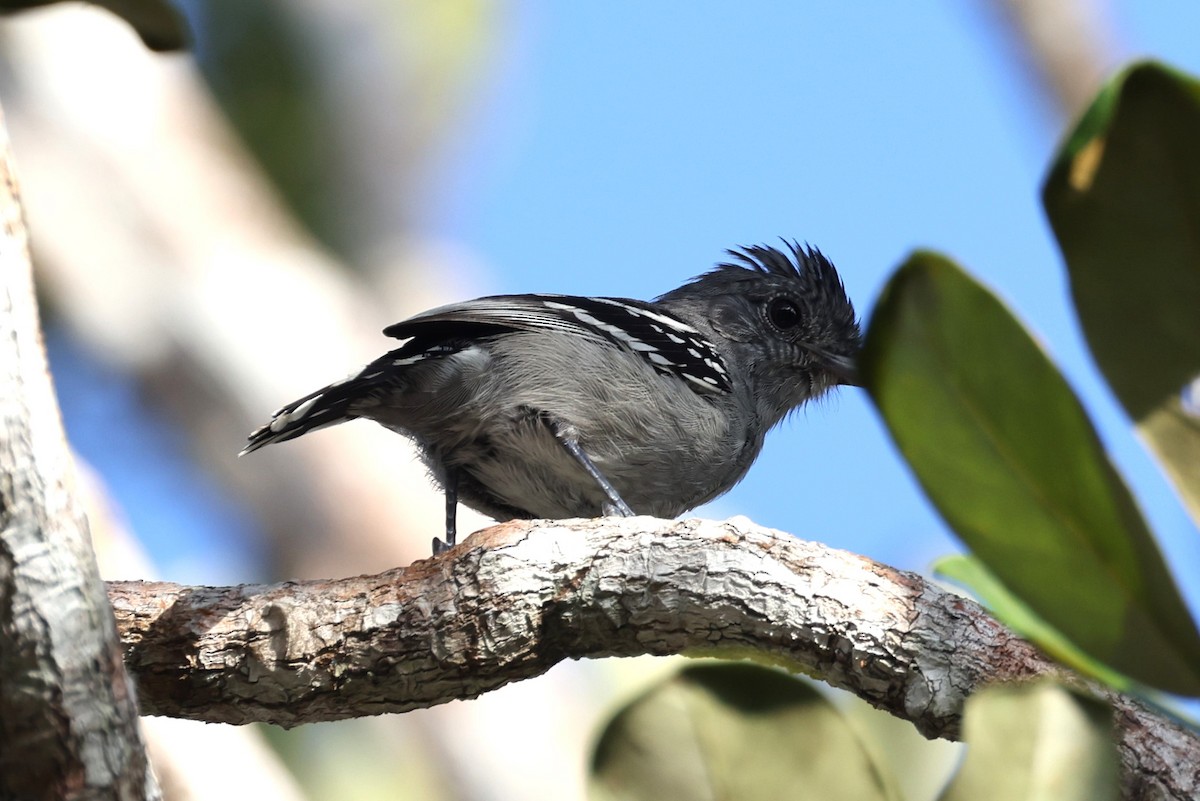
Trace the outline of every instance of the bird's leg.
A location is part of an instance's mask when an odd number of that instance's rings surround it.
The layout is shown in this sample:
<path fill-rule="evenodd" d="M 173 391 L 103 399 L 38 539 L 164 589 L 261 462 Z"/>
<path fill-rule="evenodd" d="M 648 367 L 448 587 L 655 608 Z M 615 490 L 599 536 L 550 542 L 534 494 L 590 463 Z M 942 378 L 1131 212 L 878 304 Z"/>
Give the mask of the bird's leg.
<path fill-rule="evenodd" d="M 602 508 L 604 516 L 630 517 L 636 515 L 620 496 L 616 489 L 595 465 L 574 437 L 566 433 L 561 426 L 552 420 L 542 417 L 555 437 L 564 448 L 580 465 L 597 484 L 605 494 L 607 501 L 603 504 Z"/>
<path fill-rule="evenodd" d="M 458 481 L 459 475 L 458 468 L 448 468 L 446 472 L 444 482 L 445 500 L 446 504 L 445 511 L 445 530 L 446 542 L 434 537 L 432 541 L 433 554 L 436 555 L 448 550 L 456 544 L 456 517 L 458 493 Z"/>

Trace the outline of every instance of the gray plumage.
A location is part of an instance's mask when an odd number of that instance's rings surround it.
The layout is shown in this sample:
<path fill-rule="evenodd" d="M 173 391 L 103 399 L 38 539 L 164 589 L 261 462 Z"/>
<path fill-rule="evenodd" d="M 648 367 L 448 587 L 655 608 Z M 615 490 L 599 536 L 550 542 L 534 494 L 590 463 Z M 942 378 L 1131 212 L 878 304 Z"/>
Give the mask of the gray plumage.
<path fill-rule="evenodd" d="M 385 329 L 387 335 L 408 341 L 351 376 L 276 411 L 271 422 L 251 434 L 244 453 L 354 418 L 370 419 L 413 439 L 447 494 L 447 540 L 453 545 L 455 499 L 496 519 L 589 517 L 632 512 L 670 518 L 723 494 L 740 480 L 760 452 L 766 432 L 791 411 L 837 385 L 856 383 L 853 364 L 861 342 L 855 313 L 834 267 L 819 251 L 789 243 L 788 252 L 760 245 L 729 252 L 732 260 L 651 302 L 538 294 L 487 297 L 433 309 Z"/>

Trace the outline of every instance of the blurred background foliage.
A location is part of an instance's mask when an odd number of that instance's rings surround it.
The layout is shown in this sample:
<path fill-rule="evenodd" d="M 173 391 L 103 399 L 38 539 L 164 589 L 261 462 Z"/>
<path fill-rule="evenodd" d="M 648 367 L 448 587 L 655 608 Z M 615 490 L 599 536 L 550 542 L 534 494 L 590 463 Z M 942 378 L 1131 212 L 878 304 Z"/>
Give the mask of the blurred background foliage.
<path fill-rule="evenodd" d="M 52 362 L 70 439 L 95 478 L 94 534 L 108 575 L 208 583 L 372 572 L 425 555 L 441 506 L 401 438 L 353 425 L 235 461 L 244 434 L 282 403 L 347 372 L 387 347 L 378 329 L 426 306 L 489 291 L 551 291 L 652 297 L 711 265 L 726 247 L 787 236 L 810 240 L 833 258 L 864 315 L 905 252 L 929 244 L 952 253 L 1030 319 L 1094 417 L 1101 439 L 1129 480 L 1194 606 L 1200 539 L 1092 362 L 1070 302 L 1068 283 L 1036 193 L 1061 133 L 1119 62 L 1145 52 L 1200 73 L 1200 10 L 1191 2 L 981 0 L 910 7 L 634 5 L 375 0 L 242 3 L 194 0 L 178 4 L 192 34 L 186 55 L 151 55 L 125 25 L 94 9 L 67 4 L 0 20 L 0 88 L 30 219 Z M 267 733 L 287 765 L 277 765 L 252 731 L 150 721 L 175 798 L 249 795 L 251 779 L 274 782 L 266 798 L 582 798 L 590 743 L 611 705 L 670 668 L 658 660 L 573 664 L 479 700 L 408 715 Z M 914 570 L 957 548 L 861 393 L 846 391 L 775 432 L 747 482 L 699 514 L 739 515 Z M 907 799 L 933 798 L 957 751 L 941 743 L 942 762 L 910 776 Z M 880 749 L 903 754 L 904 737 L 883 735 Z"/>
<path fill-rule="evenodd" d="M 1119 798 L 1118 758 L 1112 739 L 1112 712 L 1107 706 L 1044 680 L 1020 686 L 994 686 L 973 694 L 965 704 L 963 729 L 965 757 L 953 775 L 947 777 L 937 749 L 908 732 L 887 731 L 879 714 L 859 701 L 838 705 L 809 683 L 774 669 L 749 664 L 703 663 L 690 665 L 650 687 L 614 715 L 599 738 L 593 757 L 589 798 L 593 801 L 652 801 L 656 799 L 842 801 L 896 801 L 907 798 L 937 798 L 943 801 L 1099 801 Z"/>

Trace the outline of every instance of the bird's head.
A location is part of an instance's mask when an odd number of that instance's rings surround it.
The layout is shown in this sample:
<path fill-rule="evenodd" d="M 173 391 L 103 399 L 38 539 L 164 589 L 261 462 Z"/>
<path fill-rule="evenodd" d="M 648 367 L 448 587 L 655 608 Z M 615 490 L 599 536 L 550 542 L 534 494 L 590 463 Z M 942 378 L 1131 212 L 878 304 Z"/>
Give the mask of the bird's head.
<path fill-rule="evenodd" d="M 761 416 L 768 425 L 774 425 L 790 411 L 840 384 L 858 385 L 856 361 L 862 343 L 855 312 L 835 267 L 816 248 L 785 242 L 787 250 L 766 246 L 751 246 L 728 251 L 731 260 L 658 299 L 665 307 L 677 309 L 692 319 L 705 319 L 732 361 L 730 367 L 742 373 Z"/>

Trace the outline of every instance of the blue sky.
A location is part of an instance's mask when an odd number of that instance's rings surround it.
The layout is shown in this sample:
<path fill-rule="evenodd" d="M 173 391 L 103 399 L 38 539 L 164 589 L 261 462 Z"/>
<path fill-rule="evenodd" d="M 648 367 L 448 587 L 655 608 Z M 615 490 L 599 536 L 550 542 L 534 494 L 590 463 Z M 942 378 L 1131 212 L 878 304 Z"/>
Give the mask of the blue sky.
<path fill-rule="evenodd" d="M 1130 477 L 1180 577 L 1200 573 L 1200 539 L 1097 375 L 1070 307 L 1064 271 L 1039 205 L 1040 182 L 1065 125 L 1015 61 L 987 4 L 945 1 L 913 3 L 509 3 L 495 64 L 442 167 L 442 196 L 431 198 L 426 223 L 433 234 L 464 244 L 488 267 L 473 293 L 538 291 L 654 297 L 713 265 L 728 247 L 793 238 L 818 246 L 837 264 L 860 314 L 867 317 L 889 274 L 912 248 L 930 247 L 951 255 L 1001 295 L 1037 334 L 1083 397 L 1122 470 Z M 956 546 L 895 453 L 885 430 L 860 390 L 846 389 L 794 416 L 769 437 L 766 449 L 743 483 L 701 513 L 712 516 L 747 515 L 756 521 L 915 570 Z M 1117 3 L 1117 29 L 1124 56 L 1152 55 L 1200 75 L 1200 3 Z M 204 531 L 240 531 L 227 520 L 204 519 L 212 504 L 198 476 L 176 482 L 201 487 L 202 498 L 153 504 L 106 469 L 133 520 L 169 508 L 188 519 L 169 527 L 172 541 L 155 546 L 164 562 L 210 552 Z M 89 426 L 68 401 L 64 410 L 77 447 L 103 468 L 105 426 Z"/>

